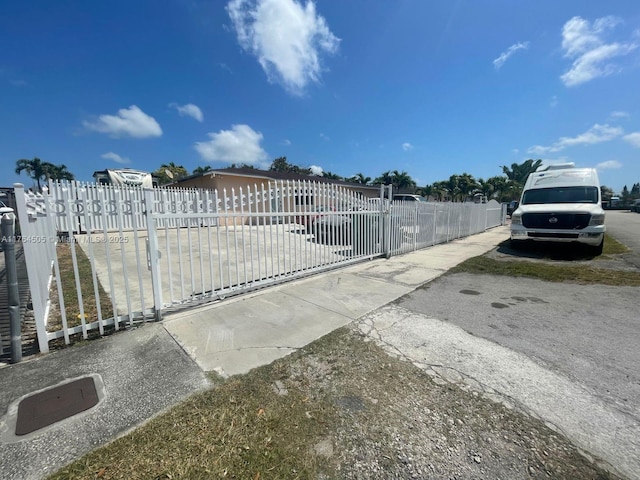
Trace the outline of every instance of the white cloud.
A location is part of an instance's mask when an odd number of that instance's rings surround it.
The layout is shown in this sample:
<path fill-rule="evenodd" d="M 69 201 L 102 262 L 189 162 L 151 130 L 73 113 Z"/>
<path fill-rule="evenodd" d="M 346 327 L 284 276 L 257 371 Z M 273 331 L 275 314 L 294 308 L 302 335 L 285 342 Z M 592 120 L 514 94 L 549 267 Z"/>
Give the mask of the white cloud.
<path fill-rule="evenodd" d="M 413 145 L 407 142 L 402 144 L 402 149 L 405 151 L 409 151 L 413 149 L 414 148 Z"/>
<path fill-rule="evenodd" d="M 286 146 L 289 146 L 293 143 L 290 140 L 286 139 L 284 140 L 283 140 L 282 144 Z"/>
<path fill-rule="evenodd" d="M 493 60 L 493 63 L 496 70 L 500 69 L 509 58 L 515 53 L 519 50 L 528 49 L 530 42 L 526 41 L 527 42 L 520 42 L 516 44 L 511 45 L 507 50 L 501 53 L 499 57 Z"/>
<path fill-rule="evenodd" d="M 319 166 L 313 165 L 312 165 L 308 168 L 310 168 L 312 174 L 318 176 L 322 176 L 323 174 L 323 168 Z"/>
<path fill-rule="evenodd" d="M 114 161 L 117 163 L 123 164 L 127 164 L 131 163 L 129 159 L 125 157 L 121 157 L 121 156 L 113 152 L 109 152 L 102 155 L 101 154 L 101 158 Z"/>
<path fill-rule="evenodd" d="M 241 125 L 232 125 L 231 130 L 222 130 L 217 133 L 209 133 L 210 140 L 203 142 L 196 142 L 194 146 L 195 150 L 199 153 L 202 159 L 209 161 L 217 161 L 233 163 L 237 163 L 256 164 L 260 166 L 268 157 L 267 153 L 263 150 L 260 144 L 263 138 L 262 133 L 254 131 L 249 125 L 239 124 Z"/>
<path fill-rule="evenodd" d="M 622 165 L 619 161 L 615 160 L 607 160 L 609 161 L 602 162 L 596 165 L 597 170 L 614 169 L 618 169 L 622 167 Z"/>
<path fill-rule="evenodd" d="M 630 114 L 626 112 L 622 111 L 615 111 L 610 114 L 611 119 L 612 118 L 629 118 L 630 116 Z"/>
<path fill-rule="evenodd" d="M 231 68 L 225 63 L 218 63 L 218 65 L 221 69 L 226 71 L 229 73 L 233 74 L 233 72 Z"/>
<path fill-rule="evenodd" d="M 571 68 L 560 77 L 566 86 L 574 86 L 600 77 L 607 76 L 620 71 L 621 67 L 610 60 L 626 55 L 638 47 L 637 43 L 632 42 L 624 43 L 615 42 L 611 43 L 605 43 L 604 37 L 606 33 L 614 29 L 622 21 L 612 16 L 600 18 L 591 23 L 583 18 L 576 16 L 567 21 L 563 27 L 562 34 L 562 48 L 564 49 L 566 58 L 574 59 Z"/>
<path fill-rule="evenodd" d="M 557 96 L 553 96 L 551 99 L 550 103 L 550 107 L 553 108 L 555 108 L 558 104 L 558 100 Z"/>
<path fill-rule="evenodd" d="M 623 137 L 623 139 L 635 147 L 640 148 L 640 132 L 634 132 Z"/>
<path fill-rule="evenodd" d="M 239 42 L 243 49 L 256 56 L 270 82 L 280 83 L 289 92 L 295 95 L 301 95 L 308 84 L 312 82 L 319 82 L 322 69 L 320 57 L 324 53 L 336 53 L 340 40 L 331 32 L 324 18 L 316 13 L 315 3 L 308 1 L 304 6 L 296 0 L 231 0 L 226 8 L 231 19 Z"/>
<path fill-rule="evenodd" d="M 330 137 L 323 133 L 320 133 L 319 135 L 321 139 L 327 142 L 329 142 L 331 141 Z"/>
<path fill-rule="evenodd" d="M 131 105 L 128 109 L 124 108 L 119 110 L 117 115 L 100 115 L 95 122 L 84 121 L 83 124 L 87 129 L 108 134 L 112 137 L 116 138 L 129 136 L 135 138 L 161 137 L 162 133 L 161 127 L 155 119 L 145 113 L 135 105 Z"/>
<path fill-rule="evenodd" d="M 529 148 L 528 153 L 539 155 L 554 152 L 558 152 L 568 147 L 580 145 L 587 145 L 600 143 L 612 140 L 623 134 L 623 129 L 618 127 L 612 127 L 607 124 L 603 125 L 596 124 L 585 132 L 575 137 L 562 137 L 550 146 L 544 146 L 536 145 Z"/>
<path fill-rule="evenodd" d="M 172 102 L 169 106 L 175 108 L 178 112 L 180 116 L 188 116 L 193 118 L 200 122 L 202 122 L 204 118 L 201 109 L 197 106 L 190 103 L 182 106 Z"/>

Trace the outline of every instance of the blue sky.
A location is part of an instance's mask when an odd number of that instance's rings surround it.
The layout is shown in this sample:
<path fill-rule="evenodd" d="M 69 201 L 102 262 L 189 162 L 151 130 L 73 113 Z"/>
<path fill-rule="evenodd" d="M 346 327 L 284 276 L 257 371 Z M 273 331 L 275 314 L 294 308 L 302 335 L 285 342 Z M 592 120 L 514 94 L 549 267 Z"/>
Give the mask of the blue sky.
<path fill-rule="evenodd" d="M 304 2 L 291 0 L 262 0 L 70 1 L 4 0 L 0 9 L 0 120 L 1 186 L 29 179 L 12 173 L 17 159 L 38 157 L 45 161 L 67 165 L 79 180 L 90 180 L 94 170 L 125 167 L 151 171 L 168 162 L 184 165 L 189 172 L 201 164 L 221 168 L 233 162 L 265 167 L 276 157 L 286 156 L 291 163 L 349 176 L 360 172 L 373 178 L 388 170 L 405 170 L 422 186 L 465 171 L 482 179 L 502 174 L 500 166 L 540 158 L 548 162 L 573 161 L 579 166 L 598 167 L 602 183 L 617 191 L 640 181 L 640 3 L 636 0 L 488 1 L 365 0 Z"/>

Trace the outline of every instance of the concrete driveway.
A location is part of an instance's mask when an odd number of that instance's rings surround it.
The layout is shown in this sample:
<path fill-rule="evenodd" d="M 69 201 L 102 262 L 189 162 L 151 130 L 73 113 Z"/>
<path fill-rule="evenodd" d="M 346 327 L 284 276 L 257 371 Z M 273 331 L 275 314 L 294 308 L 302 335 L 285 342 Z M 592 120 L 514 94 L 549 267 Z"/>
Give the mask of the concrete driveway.
<path fill-rule="evenodd" d="M 421 367 L 438 381 L 454 383 L 541 419 L 554 429 L 564 434 L 579 447 L 599 457 L 628 478 L 640 479 L 640 359 L 640 320 L 637 311 L 639 289 L 635 287 L 615 287 L 599 285 L 556 284 L 530 279 L 460 273 L 445 276 L 360 319 L 358 328 L 390 351 Z"/>

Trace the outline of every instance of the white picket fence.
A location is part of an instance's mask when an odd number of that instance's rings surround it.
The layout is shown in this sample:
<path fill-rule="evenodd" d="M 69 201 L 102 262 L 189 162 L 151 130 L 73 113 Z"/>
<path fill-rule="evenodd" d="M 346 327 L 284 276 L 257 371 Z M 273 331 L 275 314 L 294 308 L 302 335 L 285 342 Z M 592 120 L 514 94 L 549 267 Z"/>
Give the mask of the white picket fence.
<path fill-rule="evenodd" d="M 48 352 L 50 341 L 60 338 L 68 345 L 75 334 L 87 338 L 92 333 L 102 334 L 141 322 L 160 319 L 164 311 L 218 299 L 376 257 L 396 255 L 481 232 L 504 222 L 505 212 L 500 204 L 393 202 L 387 201 L 391 188 L 381 187 L 379 198 L 369 199 L 344 187 L 318 182 L 278 182 L 269 185 L 219 191 L 188 189 L 150 189 L 71 182 L 53 184 L 41 194 L 28 192 L 18 183 L 15 188 L 40 350 Z M 52 302 L 53 285 L 57 292 L 56 301 Z"/>

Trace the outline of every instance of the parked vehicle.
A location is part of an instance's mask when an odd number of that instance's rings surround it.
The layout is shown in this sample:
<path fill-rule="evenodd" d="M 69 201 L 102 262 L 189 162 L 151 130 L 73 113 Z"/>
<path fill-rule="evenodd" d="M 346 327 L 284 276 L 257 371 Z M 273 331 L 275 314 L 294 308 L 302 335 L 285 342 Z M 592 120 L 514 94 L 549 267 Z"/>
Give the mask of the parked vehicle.
<path fill-rule="evenodd" d="M 512 213 L 511 232 L 511 245 L 517 249 L 524 240 L 556 242 L 575 242 L 586 245 L 597 255 L 602 254 L 605 230 L 605 213 L 601 206 L 601 193 L 599 179 L 595 169 L 587 168 L 575 168 L 573 162 L 542 167 L 530 174 L 526 181 L 518 208 Z"/>
<path fill-rule="evenodd" d="M 313 223 L 326 212 L 332 211 L 336 210 L 332 207 L 326 206 L 309 206 L 309 213 L 303 213 L 296 216 L 295 221 L 296 223 L 305 227 L 306 228 L 312 227 Z"/>
<path fill-rule="evenodd" d="M 158 180 L 150 173 L 126 168 L 121 169 L 108 169 L 101 171 L 95 171 L 93 174 L 96 183 L 114 185 L 140 186 L 146 188 L 158 187 Z M 172 178 L 172 173 L 169 177 Z"/>
<path fill-rule="evenodd" d="M 7 206 L 4 202 L 0 201 L 0 215 L 2 215 L 6 213 L 13 213 L 14 211 L 14 209 L 10 207 Z"/>
<path fill-rule="evenodd" d="M 7 206 L 4 202 L 0 201 L 0 216 L 1 216 L 8 213 L 12 213 L 15 212 L 13 208 Z M 0 252 L 3 251 L 3 245 L 1 241 L 0 244 Z"/>
<path fill-rule="evenodd" d="M 393 195 L 393 200 L 396 201 L 401 201 L 422 202 L 427 202 L 427 200 L 423 197 L 418 195 L 408 194 L 395 194 L 397 195 Z"/>
<path fill-rule="evenodd" d="M 640 199 L 636 199 L 631 205 L 630 210 L 632 212 L 640 213 Z"/>
<path fill-rule="evenodd" d="M 507 204 L 507 215 L 510 216 L 512 215 L 514 211 L 518 208 L 519 204 L 519 202 L 515 200 L 513 200 Z"/>
<path fill-rule="evenodd" d="M 332 214 L 318 217 L 313 224 L 313 231 L 315 238 L 318 243 L 346 245 L 351 243 L 353 223 L 351 218 L 343 215 Z"/>

